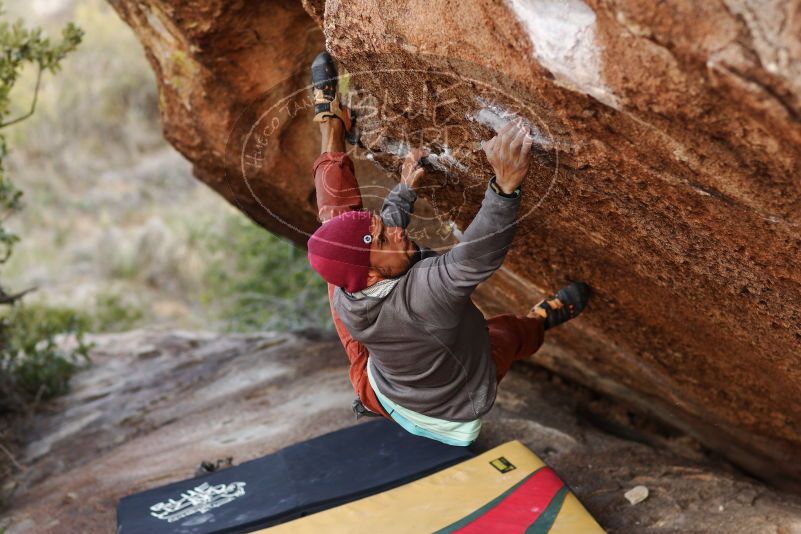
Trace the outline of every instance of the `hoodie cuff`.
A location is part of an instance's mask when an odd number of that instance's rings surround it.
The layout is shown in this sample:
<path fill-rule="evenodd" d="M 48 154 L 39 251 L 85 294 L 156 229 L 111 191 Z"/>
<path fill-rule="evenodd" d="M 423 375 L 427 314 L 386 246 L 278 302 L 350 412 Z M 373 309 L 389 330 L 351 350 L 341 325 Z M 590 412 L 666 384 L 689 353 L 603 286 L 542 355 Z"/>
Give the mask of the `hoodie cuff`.
<path fill-rule="evenodd" d="M 407 199 L 412 202 L 416 201 L 417 197 L 416 191 L 405 183 L 399 182 L 394 188 L 403 198 Z"/>

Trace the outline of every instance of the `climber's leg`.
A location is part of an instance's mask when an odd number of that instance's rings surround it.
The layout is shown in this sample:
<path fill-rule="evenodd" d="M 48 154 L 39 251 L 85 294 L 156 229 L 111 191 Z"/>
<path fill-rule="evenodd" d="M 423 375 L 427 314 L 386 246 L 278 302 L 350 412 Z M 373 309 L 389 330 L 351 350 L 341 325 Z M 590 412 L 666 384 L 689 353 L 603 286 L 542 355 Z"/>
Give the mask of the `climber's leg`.
<path fill-rule="evenodd" d="M 321 53 L 312 64 L 312 81 L 315 88 L 315 121 L 319 123 L 321 135 L 321 153 L 315 162 L 313 168 L 319 219 L 323 223 L 343 212 L 362 209 L 362 201 L 352 162 L 345 152 L 345 139 L 348 116 L 341 116 L 336 90 L 337 78 L 336 68 L 328 53 Z M 367 361 L 369 353 L 365 346 L 352 338 L 331 305 L 331 312 L 334 325 L 350 363 L 349 377 L 358 399 L 353 408 L 358 413 L 364 413 L 357 404 L 373 413 L 389 418 L 374 393 L 367 377 Z M 329 304 L 333 301 L 334 286 L 328 284 Z M 332 110 L 329 104 L 336 102 Z"/>
<path fill-rule="evenodd" d="M 342 143 L 342 128 L 337 119 L 331 119 L 320 124 L 323 138 L 322 152 L 314 164 L 314 175 L 319 219 L 324 223 L 331 218 L 346 211 L 362 209 L 362 201 L 352 162 L 337 143 Z M 352 338 L 331 305 L 331 312 L 334 325 L 350 363 L 349 376 L 354 389 L 362 406 L 372 412 L 386 416 L 367 379 L 366 367 L 369 354 L 365 346 Z M 332 303 L 334 286 L 328 285 L 329 302 Z"/>
<path fill-rule="evenodd" d="M 365 408 L 374 413 L 389 418 L 376 396 L 367 377 L 367 362 L 369 355 L 367 348 L 361 343 L 351 338 L 331 304 L 331 311 L 335 329 L 340 338 L 350 363 L 349 377 L 358 399 Z M 329 302 L 333 302 L 334 285 L 328 285 Z"/>
<path fill-rule="evenodd" d="M 343 123 L 337 118 L 333 117 L 329 117 L 319 122 L 319 127 L 321 135 L 321 153 L 330 152 L 345 152 L 345 141 L 344 134 L 345 132 Z"/>
<path fill-rule="evenodd" d="M 321 154 L 313 165 L 319 220 L 323 223 L 345 211 L 362 209 L 361 194 L 355 177 L 353 163 L 345 153 L 345 137 L 347 126 L 347 116 L 342 115 L 337 92 L 338 74 L 332 58 L 324 51 L 316 57 L 312 65 L 311 74 L 315 97 L 315 115 L 314 120 L 318 122 L 321 135 Z"/>
<path fill-rule="evenodd" d="M 321 222 L 325 222 L 343 212 L 362 209 L 362 200 L 358 184 L 355 177 L 353 163 L 343 151 L 323 152 L 314 163 L 314 177 L 318 210 L 318 216 Z"/>
<path fill-rule="evenodd" d="M 555 295 L 545 299 L 533 307 L 528 314 L 529 317 L 538 317 L 544 319 L 544 326 L 545 330 L 554 327 L 578 316 L 586 306 L 591 295 L 591 288 L 587 284 L 579 282 L 574 282 L 562 288 Z"/>
<path fill-rule="evenodd" d="M 502 315 L 488 319 L 487 323 L 490 337 L 491 353 L 496 366 L 496 378 L 499 383 L 506 374 L 514 361 L 525 359 L 538 350 L 543 343 L 545 331 L 578 316 L 586 306 L 591 295 L 591 289 L 586 283 L 574 282 L 559 290 L 556 295 L 545 299 L 532 308 L 527 316 Z"/>
<path fill-rule="evenodd" d="M 491 349 L 491 355 L 496 367 L 496 378 L 499 383 L 509 370 L 513 362 L 527 358 L 538 350 L 544 341 L 544 320 L 538 317 L 530 317 L 505 314 L 490 318 L 487 320 Z"/>

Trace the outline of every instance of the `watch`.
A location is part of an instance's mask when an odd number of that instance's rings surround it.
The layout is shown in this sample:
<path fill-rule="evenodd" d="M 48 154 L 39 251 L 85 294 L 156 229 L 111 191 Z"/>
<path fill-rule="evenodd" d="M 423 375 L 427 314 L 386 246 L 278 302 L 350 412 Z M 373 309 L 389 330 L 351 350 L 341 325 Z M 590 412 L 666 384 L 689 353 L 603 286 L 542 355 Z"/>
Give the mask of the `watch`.
<path fill-rule="evenodd" d="M 521 194 L 521 187 L 519 186 L 511 193 L 507 193 L 503 192 L 499 185 L 498 185 L 495 177 L 493 177 L 490 182 L 490 186 L 494 192 L 500 196 L 507 198 L 519 198 Z"/>

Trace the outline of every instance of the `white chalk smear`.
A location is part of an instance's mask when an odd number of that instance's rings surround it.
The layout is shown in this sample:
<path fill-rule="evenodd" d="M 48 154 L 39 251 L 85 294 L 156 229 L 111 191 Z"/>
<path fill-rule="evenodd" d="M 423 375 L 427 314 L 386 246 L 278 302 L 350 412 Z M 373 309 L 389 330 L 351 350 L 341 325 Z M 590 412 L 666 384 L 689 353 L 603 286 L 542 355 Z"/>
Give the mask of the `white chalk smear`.
<path fill-rule="evenodd" d="M 393 139 L 387 139 L 385 146 L 385 151 L 396 156 L 400 158 L 405 158 L 408 153 L 410 149 L 407 143 L 399 140 Z"/>
<path fill-rule="evenodd" d="M 455 170 L 463 173 L 468 171 L 468 167 L 456 159 L 449 147 L 446 144 L 438 153 L 429 147 L 423 146 L 429 153 L 426 157 L 427 162 L 437 170 L 447 173 L 451 173 Z M 410 150 L 408 143 L 400 140 L 392 139 L 388 139 L 384 147 L 385 151 L 402 159 L 406 157 Z"/>
<path fill-rule="evenodd" d="M 448 173 L 453 171 L 454 169 L 464 173 L 468 170 L 467 166 L 460 162 L 454 157 L 450 148 L 446 145 L 439 154 L 430 151 L 430 152 L 426 159 L 433 167 L 440 171 Z"/>
<path fill-rule="evenodd" d="M 492 129 L 497 133 L 508 123 L 513 120 L 520 118 L 520 116 L 513 112 L 505 109 L 501 106 L 484 98 L 478 97 L 475 99 L 481 107 L 477 111 L 472 114 L 467 115 L 467 119 L 477 122 Z M 527 119 L 523 118 L 524 126 L 528 128 L 534 143 L 545 149 L 553 148 L 553 142 L 542 134 L 540 130 L 530 123 Z"/>
<path fill-rule="evenodd" d="M 553 74 L 558 84 L 569 89 L 590 95 L 606 105 L 619 109 L 618 99 L 605 84 L 602 75 L 602 63 L 600 50 L 596 42 L 596 14 L 583 0 L 508 0 L 513 10 L 528 31 L 534 50 L 534 57 Z"/>

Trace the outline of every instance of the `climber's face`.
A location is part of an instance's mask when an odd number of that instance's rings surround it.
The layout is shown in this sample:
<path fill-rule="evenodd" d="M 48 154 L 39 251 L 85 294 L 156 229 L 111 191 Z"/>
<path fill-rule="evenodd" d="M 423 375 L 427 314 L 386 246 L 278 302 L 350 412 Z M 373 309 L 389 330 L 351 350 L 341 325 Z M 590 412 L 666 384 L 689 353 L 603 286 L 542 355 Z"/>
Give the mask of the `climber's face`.
<path fill-rule="evenodd" d="M 370 254 L 371 268 L 382 278 L 392 278 L 400 276 L 406 272 L 411 266 L 413 257 L 417 250 L 413 243 L 407 235 L 405 229 L 398 227 L 387 227 L 379 215 L 374 214 L 371 226 L 371 232 L 372 238 Z"/>

